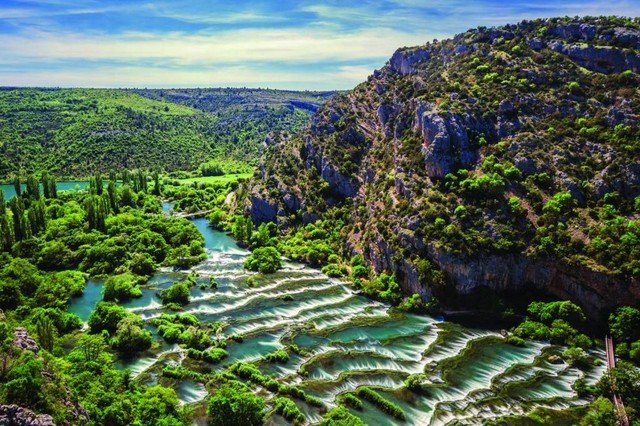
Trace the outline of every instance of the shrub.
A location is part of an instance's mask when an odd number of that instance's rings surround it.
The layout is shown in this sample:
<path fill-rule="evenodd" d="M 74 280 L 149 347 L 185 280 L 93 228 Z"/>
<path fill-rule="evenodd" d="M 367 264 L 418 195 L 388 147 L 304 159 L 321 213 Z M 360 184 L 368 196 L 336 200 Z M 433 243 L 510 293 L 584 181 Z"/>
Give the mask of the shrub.
<path fill-rule="evenodd" d="M 275 411 L 286 419 L 296 424 L 304 424 L 305 418 L 303 414 L 295 403 L 291 399 L 284 397 L 276 397 L 273 402 Z"/>
<path fill-rule="evenodd" d="M 389 401 L 383 397 L 377 392 L 368 387 L 364 386 L 356 389 L 356 394 L 362 398 L 367 400 L 376 406 L 384 412 L 400 420 L 405 420 L 405 415 L 402 409 L 391 401 Z"/>
<path fill-rule="evenodd" d="M 229 381 L 217 389 L 207 404 L 208 424 L 212 426 L 257 426 L 262 425 L 265 413 L 265 403 L 263 399 L 253 394 L 249 388 L 243 384 L 237 381 Z"/>
<path fill-rule="evenodd" d="M 124 301 L 133 298 L 141 297 L 143 295 L 138 285 L 144 280 L 143 278 L 130 273 L 126 273 L 109 277 L 105 282 L 103 292 L 103 299 L 106 301 Z"/>
<path fill-rule="evenodd" d="M 320 425 L 323 426 L 364 426 L 367 425 L 357 417 L 350 413 L 344 406 L 339 405 L 326 413 Z"/>
<path fill-rule="evenodd" d="M 348 393 L 342 394 L 339 399 L 339 402 L 358 410 L 362 410 L 363 406 L 363 404 L 361 400 L 356 397 L 356 396 L 349 392 Z"/>
<path fill-rule="evenodd" d="M 244 263 L 244 267 L 247 269 L 264 273 L 272 273 L 281 268 L 282 268 L 281 256 L 277 249 L 273 247 L 261 247 L 254 250 Z"/>
<path fill-rule="evenodd" d="M 289 355 L 287 351 L 282 349 L 280 349 L 265 355 L 263 358 L 267 361 L 270 362 L 286 363 L 289 359 Z"/>
<path fill-rule="evenodd" d="M 161 292 L 161 298 L 164 305 L 172 304 L 176 304 L 182 306 L 187 305 L 190 300 L 190 294 L 188 282 L 182 281 L 180 282 L 176 282 L 166 289 Z"/>

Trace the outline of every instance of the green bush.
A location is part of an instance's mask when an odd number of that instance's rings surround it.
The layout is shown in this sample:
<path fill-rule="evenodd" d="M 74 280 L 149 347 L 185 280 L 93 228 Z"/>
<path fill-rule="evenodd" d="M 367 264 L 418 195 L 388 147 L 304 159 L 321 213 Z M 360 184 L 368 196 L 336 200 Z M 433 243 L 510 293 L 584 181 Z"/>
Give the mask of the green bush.
<path fill-rule="evenodd" d="M 366 424 L 361 420 L 357 417 L 350 413 L 344 406 L 338 405 L 326 413 L 320 425 L 323 426 L 365 426 Z"/>
<path fill-rule="evenodd" d="M 265 355 L 263 358 L 267 361 L 269 362 L 286 363 L 289 359 L 289 354 L 286 350 L 280 349 Z"/>
<path fill-rule="evenodd" d="M 265 414 L 265 403 L 263 399 L 258 396 L 254 395 L 248 387 L 241 383 L 236 381 L 229 381 L 216 390 L 213 395 L 209 399 L 207 406 L 208 424 L 212 426 L 257 426 L 262 425 Z"/>
<path fill-rule="evenodd" d="M 172 304 L 176 304 L 182 306 L 187 305 L 190 300 L 190 295 L 189 284 L 184 281 L 176 282 L 166 289 L 161 292 L 160 296 L 164 305 Z"/>
<path fill-rule="evenodd" d="M 277 413 L 281 415 L 286 419 L 295 424 L 304 424 L 305 418 L 303 414 L 295 403 L 291 399 L 284 397 L 276 397 L 273 401 L 274 409 Z"/>
<path fill-rule="evenodd" d="M 254 250 L 244 262 L 244 267 L 247 269 L 264 273 L 272 273 L 282 268 L 282 263 L 280 253 L 273 247 L 262 247 Z"/>
<path fill-rule="evenodd" d="M 368 387 L 364 386 L 356 389 L 356 394 L 360 397 L 367 400 L 376 406 L 384 412 L 400 420 L 405 420 L 405 415 L 402 409 L 391 401 L 389 401 L 383 397 L 377 392 Z"/>
<path fill-rule="evenodd" d="M 142 293 L 139 287 L 140 282 L 144 282 L 144 278 L 130 273 L 120 274 L 121 275 L 110 276 L 105 282 L 103 290 L 103 299 L 106 301 L 125 301 L 132 298 L 142 297 Z"/>

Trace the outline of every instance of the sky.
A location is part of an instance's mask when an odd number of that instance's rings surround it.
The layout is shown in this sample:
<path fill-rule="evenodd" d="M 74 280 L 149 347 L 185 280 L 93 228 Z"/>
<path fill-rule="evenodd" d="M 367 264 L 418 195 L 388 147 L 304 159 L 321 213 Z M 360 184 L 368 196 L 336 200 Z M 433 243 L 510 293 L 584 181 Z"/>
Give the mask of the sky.
<path fill-rule="evenodd" d="M 384 1 L 344 0 L 319 2 L 286 0 L 160 0 L 156 1 L 86 0 L 0 0 L 0 86 L 111 87 L 267 87 L 271 88 L 323 90 L 352 88 L 385 63 L 398 47 L 424 44 L 429 40 L 447 38 L 472 27 L 500 25 L 538 17 L 588 15 L 640 16 L 640 0 L 388 0 Z"/>

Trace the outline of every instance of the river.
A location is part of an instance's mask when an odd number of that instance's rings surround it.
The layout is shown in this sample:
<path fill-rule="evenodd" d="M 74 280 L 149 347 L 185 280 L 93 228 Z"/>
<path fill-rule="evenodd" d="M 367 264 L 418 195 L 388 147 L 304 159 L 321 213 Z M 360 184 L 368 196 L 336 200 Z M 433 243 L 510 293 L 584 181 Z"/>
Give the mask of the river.
<path fill-rule="evenodd" d="M 191 302 L 183 311 L 194 314 L 203 322 L 222 321 L 226 336 L 237 332 L 245 337 L 242 343 L 231 341 L 227 348 L 229 355 L 220 365 L 210 365 L 215 370 L 237 361 L 258 361 L 262 356 L 291 342 L 308 351 L 306 356 L 293 355 L 286 364 L 259 363 L 259 368 L 286 383 L 299 385 L 308 393 L 322 399 L 329 407 L 333 406 L 337 395 L 364 385 L 376 387 L 383 396 L 396 403 L 405 411 L 407 419 L 403 424 L 445 424 L 456 419 L 462 423 L 474 424 L 502 415 L 524 413 L 537 406 L 561 408 L 587 402 L 578 398 L 570 386 L 583 376 L 588 383 L 594 383 L 604 371 L 604 363 L 585 372 L 564 364 L 553 364 L 547 361 L 548 355 L 559 349 L 539 342 L 528 342 L 524 348 L 506 344 L 497 331 L 471 328 L 426 316 L 392 313 L 387 305 L 357 295 L 344 283 L 327 277 L 318 270 L 294 262 L 285 262 L 283 269 L 272 275 L 257 276 L 252 286 L 246 279 L 255 274 L 244 270 L 242 264 L 249 251 L 239 248 L 230 237 L 209 227 L 206 218 L 192 220 L 204 237 L 208 259 L 194 268 L 204 284 L 214 275 L 219 288 L 202 290 L 197 286 L 191 290 Z M 151 384 L 163 365 L 181 363 L 185 353 L 180 347 L 163 343 L 160 348 L 119 364 Z M 156 293 L 185 275 L 161 270 L 143 287 L 143 296 L 123 305 L 147 320 L 160 315 L 164 310 Z M 102 285 L 99 281 L 90 281 L 83 296 L 72 300 L 69 309 L 85 320 L 100 297 Z M 364 410 L 352 412 L 370 425 L 393 425 L 399 422 L 365 401 Z M 182 402 L 190 403 L 202 400 L 207 394 L 203 386 L 184 380 L 174 385 Z M 409 374 L 425 372 L 431 384 L 420 394 L 405 390 L 402 382 Z M 295 400 L 310 422 L 317 422 L 322 418 L 318 409 Z M 284 419 L 272 416 L 268 423 L 280 424 Z M 605 353 L 597 350 L 596 355 L 602 359 Z"/>
<path fill-rule="evenodd" d="M 89 186 L 89 181 L 59 181 L 56 185 L 58 191 L 66 191 L 84 189 Z M 15 196 L 15 189 L 13 184 L 0 184 L 0 188 L 4 192 L 4 196 L 7 201 Z M 23 191 L 24 191 L 27 185 L 23 183 L 21 186 Z M 42 193 L 42 185 L 40 185 L 40 189 Z"/>

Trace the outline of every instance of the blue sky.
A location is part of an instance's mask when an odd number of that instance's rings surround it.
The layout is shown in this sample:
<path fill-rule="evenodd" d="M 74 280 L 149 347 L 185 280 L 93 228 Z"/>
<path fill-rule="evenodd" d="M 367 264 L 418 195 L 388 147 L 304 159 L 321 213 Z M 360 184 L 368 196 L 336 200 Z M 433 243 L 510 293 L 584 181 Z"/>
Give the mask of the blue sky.
<path fill-rule="evenodd" d="M 129 87 L 195 87 L 236 86 L 305 89 L 344 89 L 351 88 L 385 63 L 396 48 L 448 37 L 472 27 L 498 25 L 536 17 L 590 15 L 611 15 L 640 16 L 640 0 L 575 0 L 553 1 L 527 0 L 391 0 L 383 1 L 349 0 L 319 2 L 284 0 L 275 1 L 257 0 L 161 0 L 157 1 L 45 0 L 0 0 L 0 86 Z"/>

